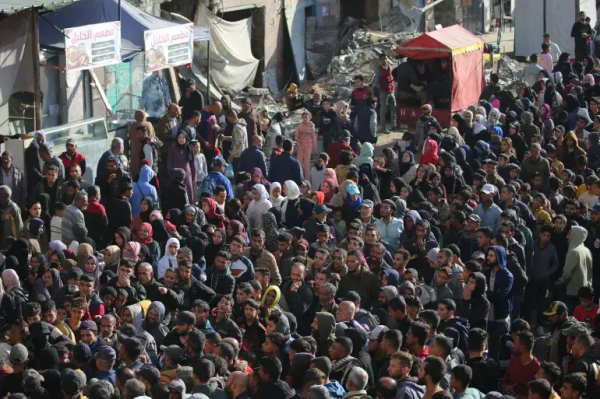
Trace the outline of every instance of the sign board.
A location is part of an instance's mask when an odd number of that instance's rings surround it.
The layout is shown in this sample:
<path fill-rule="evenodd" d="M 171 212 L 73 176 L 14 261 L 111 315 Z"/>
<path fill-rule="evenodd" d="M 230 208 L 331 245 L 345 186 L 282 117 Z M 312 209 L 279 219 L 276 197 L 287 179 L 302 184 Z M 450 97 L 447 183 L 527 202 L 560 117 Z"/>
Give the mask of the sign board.
<path fill-rule="evenodd" d="M 67 71 L 72 71 L 89 69 L 119 63 L 121 62 L 121 29 L 120 22 L 116 21 L 114 22 L 102 23 L 65 29 L 65 47 L 66 65 Z"/>
<path fill-rule="evenodd" d="M 190 23 L 158 29 L 148 30 L 144 32 L 145 51 L 145 72 L 151 72 L 170 67 L 188 64 L 192 62 L 194 51 L 193 45 L 194 39 L 194 25 Z"/>

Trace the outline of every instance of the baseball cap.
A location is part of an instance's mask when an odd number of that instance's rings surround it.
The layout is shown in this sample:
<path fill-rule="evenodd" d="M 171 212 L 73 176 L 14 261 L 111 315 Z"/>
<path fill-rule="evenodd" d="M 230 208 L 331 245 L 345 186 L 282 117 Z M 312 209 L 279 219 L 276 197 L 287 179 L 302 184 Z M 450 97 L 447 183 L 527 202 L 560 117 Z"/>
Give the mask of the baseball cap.
<path fill-rule="evenodd" d="M 120 329 L 119 327 L 118 333 L 119 335 L 123 335 L 129 337 L 137 337 L 137 330 L 135 326 L 129 323 L 124 323 Z"/>
<path fill-rule="evenodd" d="M 373 330 L 369 332 L 368 337 L 371 340 L 378 340 L 379 337 L 382 332 L 386 332 L 390 329 L 387 326 L 383 325 L 377 325 Z"/>
<path fill-rule="evenodd" d="M 568 309 L 566 305 L 562 302 L 558 301 L 553 301 L 550 305 L 548 309 L 543 314 L 548 317 L 555 315 L 564 314 L 568 314 Z"/>
<path fill-rule="evenodd" d="M 99 359 L 107 361 L 112 361 L 116 359 L 116 353 L 114 349 L 112 347 L 108 346 L 102 346 L 98 351 L 95 356 L 96 359 Z"/>
<path fill-rule="evenodd" d="M 29 326 L 29 330 L 30 334 L 35 336 L 40 335 L 50 335 L 50 331 L 47 323 L 43 321 L 38 321 L 40 322 L 35 322 L 30 324 Z"/>
<path fill-rule="evenodd" d="M 179 362 L 184 353 L 182 348 L 176 345 L 168 345 L 170 346 L 160 345 L 160 350 L 170 358 L 172 362 L 176 363 L 180 363 Z"/>
<path fill-rule="evenodd" d="M 170 390 L 174 390 L 178 392 L 182 395 L 186 395 L 186 387 L 184 381 L 183 381 L 179 379 L 174 379 L 176 380 L 173 380 L 169 383 L 168 388 Z"/>
<path fill-rule="evenodd" d="M 473 180 L 479 180 L 484 181 L 486 177 L 486 176 L 485 172 L 481 171 L 476 171 L 473 175 Z"/>
<path fill-rule="evenodd" d="M 17 345 L 13 346 L 10 352 L 10 360 L 12 364 L 18 364 L 20 365 L 25 363 L 28 358 L 28 351 L 26 347 L 24 345 L 20 344 L 15 344 Z"/>
<path fill-rule="evenodd" d="M 472 260 L 481 260 L 485 261 L 485 254 L 481 251 L 476 251 L 472 254 L 471 259 Z"/>
<path fill-rule="evenodd" d="M 582 334 L 589 334 L 590 332 L 586 325 L 583 323 L 575 323 L 569 327 L 562 330 L 562 335 L 572 337 L 576 337 Z"/>
<path fill-rule="evenodd" d="M 356 195 L 360 194 L 360 191 L 356 184 L 352 183 L 353 184 L 348 184 L 346 188 L 348 194 L 351 195 Z"/>
<path fill-rule="evenodd" d="M 359 294 L 355 291 L 350 291 L 341 299 L 344 301 L 358 302 L 360 303 L 361 302 L 361 298 Z"/>
<path fill-rule="evenodd" d="M 134 352 L 138 350 L 141 352 L 143 348 L 142 344 L 137 338 L 131 337 L 126 336 L 122 334 L 117 334 L 118 340 L 128 353 L 129 352 Z"/>
<path fill-rule="evenodd" d="M 38 373 L 39 372 L 33 369 L 28 369 L 23 371 L 23 376 L 22 374 L 23 382 L 28 385 L 31 384 L 35 384 L 37 385 L 44 381 L 44 377 Z"/>
<path fill-rule="evenodd" d="M 490 184 L 484 184 L 481 190 L 481 192 L 485 193 L 486 194 L 494 194 L 496 191 L 495 186 L 494 186 Z"/>
<path fill-rule="evenodd" d="M 372 201 L 370 200 L 363 200 L 361 204 L 361 208 L 362 206 L 373 209 L 374 207 L 374 205 Z"/>
<path fill-rule="evenodd" d="M 79 394 L 83 389 L 87 382 L 84 374 L 76 371 L 72 369 L 65 369 L 61 376 L 61 388 L 63 392 L 70 396 L 75 396 Z"/>
<path fill-rule="evenodd" d="M 332 209 L 323 204 L 316 204 L 313 210 L 313 214 L 317 215 L 323 213 L 329 213 L 333 210 Z"/>
<path fill-rule="evenodd" d="M 75 359 L 85 361 L 89 360 L 92 356 L 91 350 L 88 345 L 84 344 L 85 343 L 80 343 L 76 345 L 75 346 L 72 351 Z"/>
<path fill-rule="evenodd" d="M 307 240 L 305 239 L 301 239 L 297 242 L 296 246 L 303 246 L 304 248 L 308 248 L 309 246 L 309 244 Z"/>
<path fill-rule="evenodd" d="M 139 376 L 147 380 L 150 385 L 157 384 L 160 380 L 161 376 L 160 372 L 157 368 L 153 366 L 148 364 L 144 364 L 141 368 L 135 371 L 136 376 Z"/>
<path fill-rule="evenodd" d="M 477 222 L 481 222 L 481 217 L 476 214 L 473 213 L 469 215 L 467 219 L 470 219 Z"/>
<path fill-rule="evenodd" d="M 560 131 L 564 133 L 565 132 L 565 128 L 561 125 L 559 125 L 554 127 L 553 131 Z"/>
<path fill-rule="evenodd" d="M 175 322 L 176 325 L 184 325 L 182 324 L 191 325 L 189 324 L 194 325 L 196 324 L 196 318 L 194 314 L 192 312 L 188 311 L 182 311 L 184 312 L 180 312 L 178 317 L 176 321 Z"/>
<path fill-rule="evenodd" d="M 80 330 L 88 330 L 96 332 L 98 332 L 98 328 L 96 323 L 94 321 L 90 320 L 85 320 L 87 321 L 82 321 L 80 326 Z"/>

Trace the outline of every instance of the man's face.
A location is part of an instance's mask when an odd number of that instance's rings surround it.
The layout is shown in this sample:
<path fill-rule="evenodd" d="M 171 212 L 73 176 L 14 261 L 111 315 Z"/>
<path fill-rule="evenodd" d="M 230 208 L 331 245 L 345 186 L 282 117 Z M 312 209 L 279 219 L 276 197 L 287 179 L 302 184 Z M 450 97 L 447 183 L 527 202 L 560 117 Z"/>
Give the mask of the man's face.
<path fill-rule="evenodd" d="M 379 245 L 373 247 L 370 252 L 370 256 L 371 260 L 375 263 L 380 263 L 383 258 L 384 255 L 382 250 L 380 246 Z"/>
<path fill-rule="evenodd" d="M 6 154 L 2 155 L 2 167 L 6 169 L 10 168 L 12 164 L 12 157 Z"/>
<path fill-rule="evenodd" d="M 246 305 L 244 308 L 244 314 L 245 318 L 249 320 L 255 320 L 258 314 L 258 310 L 250 306 Z"/>
<path fill-rule="evenodd" d="M 94 290 L 94 284 L 93 282 L 83 281 L 79 281 L 79 287 L 80 293 L 86 296 L 86 298 L 89 298 Z"/>
<path fill-rule="evenodd" d="M 446 253 L 442 252 L 439 252 L 438 255 L 438 264 L 441 266 L 448 266 L 449 264 L 449 258 Z"/>
<path fill-rule="evenodd" d="M 262 345 L 262 349 L 265 354 L 268 355 L 276 353 L 278 348 L 277 347 L 269 338 L 266 338 L 265 342 Z"/>
<path fill-rule="evenodd" d="M 258 251 L 262 250 L 264 247 L 264 243 L 265 241 L 263 237 L 259 236 L 253 236 L 251 239 L 251 246 L 253 250 Z"/>
<path fill-rule="evenodd" d="M 578 392 L 573 390 L 572 384 L 568 382 L 565 382 L 560 389 L 560 395 L 561 399 L 574 399 L 578 398 L 579 394 Z"/>
<path fill-rule="evenodd" d="M 358 240 L 354 239 L 350 239 L 348 242 L 348 249 L 357 251 L 362 252 L 362 248 L 361 244 Z"/>
<path fill-rule="evenodd" d="M 339 343 L 334 343 L 329 349 L 329 353 L 331 361 L 332 360 L 338 360 L 343 358 L 343 355 L 344 351 L 342 347 Z"/>
<path fill-rule="evenodd" d="M 571 204 L 568 204 L 565 208 L 565 214 L 568 216 L 572 217 L 577 215 L 578 211 L 577 207 Z"/>
<path fill-rule="evenodd" d="M 240 242 L 232 241 L 230 244 L 230 250 L 231 254 L 236 256 L 241 254 L 242 253 L 244 249 L 244 245 L 239 243 Z"/>
<path fill-rule="evenodd" d="M 84 309 L 78 308 L 73 308 L 73 306 L 70 310 L 71 319 L 77 320 L 78 321 L 82 319 L 84 315 L 85 312 Z"/>
<path fill-rule="evenodd" d="M 359 266 L 360 262 L 360 261 L 355 255 L 352 255 L 348 256 L 346 264 L 350 273 L 352 273 L 356 272 Z"/>
<path fill-rule="evenodd" d="M 58 174 L 54 171 L 49 170 L 48 172 L 47 170 L 46 176 L 47 182 L 50 184 L 54 184 L 58 178 Z"/>
<path fill-rule="evenodd" d="M 69 156 L 73 156 L 75 154 L 76 150 L 76 145 L 72 143 L 68 143 L 67 145 L 66 143 L 66 151 Z"/>
<path fill-rule="evenodd" d="M 204 322 L 204 321 L 208 316 L 208 312 L 205 312 L 202 308 L 198 306 L 194 306 L 191 310 L 194 315 L 195 315 L 197 324 L 200 323 Z"/>
<path fill-rule="evenodd" d="M 290 243 L 289 243 L 286 241 L 277 241 L 277 245 L 278 249 L 281 253 L 287 253 L 290 247 Z"/>
<path fill-rule="evenodd" d="M 584 12 L 580 12 L 578 18 L 579 16 L 579 21 L 583 22 L 585 21 L 586 13 Z"/>
<path fill-rule="evenodd" d="M 155 307 L 151 307 L 149 311 L 146 318 L 147 322 L 151 325 L 154 325 L 158 323 L 159 321 L 159 314 Z"/>
<path fill-rule="evenodd" d="M 338 251 L 337 251 L 333 253 L 332 258 L 333 265 L 338 269 L 344 266 L 344 257 L 342 253 Z"/>
<path fill-rule="evenodd" d="M 539 237 L 540 237 L 540 241 L 545 244 L 548 244 L 550 241 L 552 237 L 551 233 L 546 231 L 543 232 L 542 231 Z"/>
<path fill-rule="evenodd" d="M 228 314 L 231 312 L 232 306 L 231 302 L 227 299 L 226 298 L 222 298 L 219 302 L 217 306 L 218 307 L 218 311 L 224 314 Z"/>
<path fill-rule="evenodd" d="M 320 296 L 320 290 L 319 290 L 322 284 L 328 281 L 327 277 L 325 274 L 321 273 L 316 273 L 315 278 L 314 289 L 315 287 L 315 293 L 318 293 Z"/>
<path fill-rule="evenodd" d="M 389 204 L 385 203 L 382 203 L 380 209 L 380 213 L 382 218 L 386 218 L 391 216 L 391 207 Z"/>
<path fill-rule="evenodd" d="M 295 267 L 292 267 L 291 274 L 290 274 L 292 282 L 297 283 L 302 282 L 302 281 L 304 277 L 304 272 L 303 268 L 297 266 L 293 266 Z"/>
<path fill-rule="evenodd" d="M 215 259 L 215 263 L 216 269 L 217 271 L 221 271 L 225 269 L 228 265 L 229 261 L 226 258 L 219 256 Z"/>
<path fill-rule="evenodd" d="M 110 318 L 104 317 L 101 319 L 100 328 L 100 332 L 102 337 L 109 337 L 113 332 L 115 328 L 115 326 L 113 322 Z"/>
<path fill-rule="evenodd" d="M 496 253 L 493 249 L 489 249 L 487 254 L 486 259 L 487 264 L 490 266 L 494 266 L 498 263 Z"/>
<path fill-rule="evenodd" d="M 81 341 L 88 346 L 92 344 L 96 341 L 96 333 L 90 330 L 81 330 L 80 334 L 81 336 Z"/>
<path fill-rule="evenodd" d="M 169 271 L 170 272 L 166 272 L 163 278 L 163 280 L 166 286 L 170 288 L 174 287 L 177 282 L 177 274 L 173 272 Z"/>
<path fill-rule="evenodd" d="M 314 258 L 314 262 L 313 266 L 317 269 L 321 269 L 325 267 L 328 263 L 328 259 L 327 255 L 321 252 L 316 252 Z"/>
<path fill-rule="evenodd" d="M 181 281 L 185 281 L 185 282 L 189 281 L 191 273 L 190 268 L 183 266 L 179 266 L 177 270 L 179 275 L 179 280 Z M 217 267 L 217 270 L 223 270 Z M 215 261 L 215 265 L 217 265 L 216 259 Z M 224 258 L 220 258 L 218 259 L 222 259 Z"/>
<path fill-rule="evenodd" d="M 143 285 L 147 284 L 151 281 L 152 277 L 152 269 L 153 268 L 144 266 L 145 267 L 139 267 L 138 270 L 138 278 L 141 284 Z"/>
<path fill-rule="evenodd" d="M 364 86 L 364 81 L 360 79 L 356 79 L 355 82 L 355 87 L 359 89 L 362 89 Z"/>
<path fill-rule="evenodd" d="M 377 242 L 377 232 L 373 230 L 369 230 L 367 231 L 366 231 L 364 240 L 367 245 L 371 245 L 376 242 Z"/>
<path fill-rule="evenodd" d="M 404 259 L 402 254 L 400 253 L 395 253 L 394 256 L 393 261 L 393 265 L 394 269 L 399 270 L 400 270 L 405 267 Z"/>
<path fill-rule="evenodd" d="M 118 167 L 118 165 L 113 161 L 109 161 L 107 164 L 107 168 L 109 173 L 114 173 L 117 171 Z"/>
<path fill-rule="evenodd" d="M 46 311 L 48 312 L 44 312 L 42 316 L 43 317 L 43 321 L 45 321 L 50 324 L 54 324 L 57 318 L 57 312 L 55 311 Z"/>
<path fill-rule="evenodd" d="M 329 305 L 333 300 L 334 299 L 332 294 L 328 289 L 321 287 L 319 290 L 319 298 L 322 305 Z"/>
<path fill-rule="evenodd" d="M 479 227 L 479 222 L 475 220 L 472 219 L 468 219 L 467 221 L 467 225 L 466 230 L 469 231 L 474 231 L 478 229 Z"/>
<path fill-rule="evenodd" d="M 490 243 L 490 238 L 487 237 L 483 232 L 479 231 L 478 233 L 477 231 L 477 240 L 478 246 L 479 248 L 483 248 L 487 247 Z"/>
<path fill-rule="evenodd" d="M 419 225 L 417 225 L 416 230 L 416 236 L 420 239 L 422 239 L 426 238 L 427 232 L 425 226 Z"/>
<path fill-rule="evenodd" d="M 404 375 L 404 371 L 405 367 L 402 367 L 402 365 L 400 361 L 395 359 L 391 359 L 389 363 L 388 369 L 388 373 L 391 378 L 398 379 L 402 378 Z"/>
<path fill-rule="evenodd" d="M 361 206 L 360 209 L 361 218 L 365 220 L 370 219 L 373 213 L 373 209 L 371 207 L 365 206 Z"/>
<path fill-rule="evenodd" d="M 437 277 L 437 282 L 438 286 L 444 286 L 449 283 L 450 279 L 450 277 L 444 272 L 438 272 Z"/>
<path fill-rule="evenodd" d="M 239 290 L 236 290 L 236 302 L 240 304 L 245 302 L 249 297 L 246 293 L 241 290 L 237 289 Z"/>
<path fill-rule="evenodd" d="M 79 180 L 81 177 L 81 167 L 78 165 L 73 165 L 70 170 L 70 173 L 71 179 L 75 180 Z"/>

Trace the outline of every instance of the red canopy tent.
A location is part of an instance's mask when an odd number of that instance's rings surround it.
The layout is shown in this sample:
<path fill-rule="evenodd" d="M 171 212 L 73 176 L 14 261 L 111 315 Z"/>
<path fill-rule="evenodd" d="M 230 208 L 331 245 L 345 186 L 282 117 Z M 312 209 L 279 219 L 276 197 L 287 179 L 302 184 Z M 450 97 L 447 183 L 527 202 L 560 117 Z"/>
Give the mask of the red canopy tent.
<path fill-rule="evenodd" d="M 439 58 L 450 58 L 452 67 L 452 90 L 450 110 L 433 110 L 436 113 L 449 114 L 438 119 L 449 120 L 451 112 L 455 112 L 464 109 L 470 105 L 477 104 L 479 97 L 484 86 L 484 66 L 483 62 L 484 46 L 484 41 L 459 25 L 425 33 L 418 37 L 402 45 L 394 50 L 399 55 L 419 60 L 427 60 Z M 407 116 L 407 107 L 398 104 L 398 121 L 406 123 L 406 119 L 401 120 L 402 112 Z M 420 110 L 415 113 L 420 116 Z M 409 114 L 414 113 L 409 110 Z"/>

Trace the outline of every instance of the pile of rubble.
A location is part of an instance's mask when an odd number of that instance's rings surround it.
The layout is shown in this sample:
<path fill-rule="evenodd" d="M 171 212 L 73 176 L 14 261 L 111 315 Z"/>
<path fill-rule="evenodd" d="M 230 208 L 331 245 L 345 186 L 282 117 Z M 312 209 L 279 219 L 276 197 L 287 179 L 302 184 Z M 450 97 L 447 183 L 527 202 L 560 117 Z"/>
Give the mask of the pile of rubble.
<path fill-rule="evenodd" d="M 527 65 L 505 55 L 502 55 L 501 59 L 498 61 L 497 68 L 497 72 L 500 78 L 500 85 L 503 87 L 507 87 L 518 81 L 523 69 Z"/>

